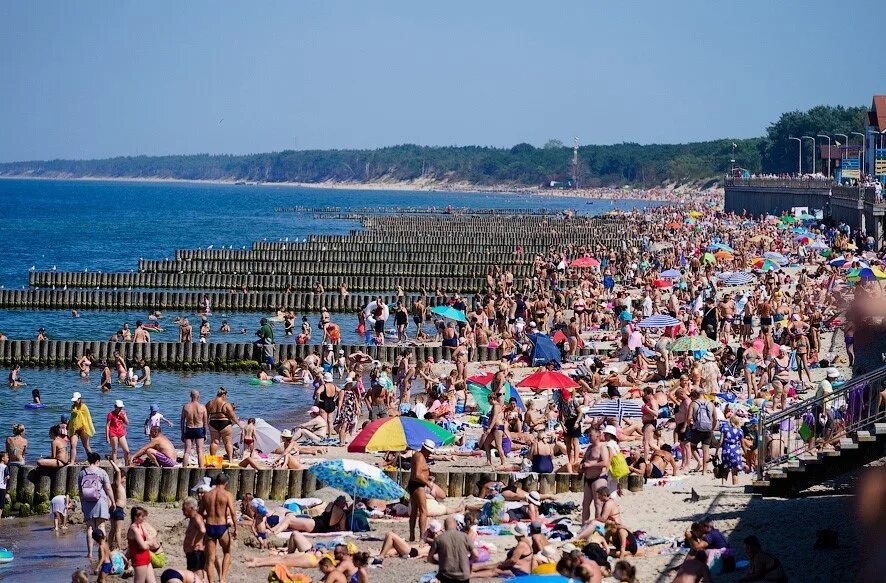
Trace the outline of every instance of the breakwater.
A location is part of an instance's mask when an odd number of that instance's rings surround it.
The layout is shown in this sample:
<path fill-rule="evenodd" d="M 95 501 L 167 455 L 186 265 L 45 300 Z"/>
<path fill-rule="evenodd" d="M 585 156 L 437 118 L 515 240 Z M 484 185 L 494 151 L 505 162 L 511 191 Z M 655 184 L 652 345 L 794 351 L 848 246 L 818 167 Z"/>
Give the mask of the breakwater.
<path fill-rule="evenodd" d="M 206 476 L 211 477 L 224 472 L 229 479 L 228 488 L 238 499 L 249 493 L 266 500 L 280 500 L 310 496 L 323 486 L 309 470 L 230 468 L 221 469 L 130 467 L 125 469 L 127 496 L 130 501 L 161 502 L 176 502 L 192 495 L 190 490 Z M 30 466 L 10 466 L 7 493 L 10 498 L 9 513 L 15 515 L 48 514 L 51 497 L 63 494 L 78 497 L 77 478 L 84 465 L 76 465 L 59 468 L 45 468 Z M 477 471 L 432 471 L 431 475 L 449 497 L 478 496 L 483 483 L 495 480 L 508 484 L 516 484 L 528 491 L 536 490 L 543 494 L 551 494 L 583 491 L 582 475 L 577 474 L 555 473 L 547 474 L 525 473 L 521 474 Z M 405 488 L 409 479 L 409 471 L 386 470 L 386 474 Z M 642 489 L 642 480 L 625 478 L 625 485 L 634 492 Z"/>

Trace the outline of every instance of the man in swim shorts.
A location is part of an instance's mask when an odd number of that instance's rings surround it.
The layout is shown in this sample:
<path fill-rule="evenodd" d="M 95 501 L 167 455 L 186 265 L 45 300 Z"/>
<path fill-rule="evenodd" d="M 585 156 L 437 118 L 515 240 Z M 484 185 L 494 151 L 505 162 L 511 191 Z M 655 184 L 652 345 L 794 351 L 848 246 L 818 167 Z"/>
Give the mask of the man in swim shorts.
<path fill-rule="evenodd" d="M 217 547 L 221 547 L 222 553 L 221 580 L 226 581 L 232 560 L 231 551 L 231 543 L 236 537 L 236 513 L 233 496 L 227 490 L 228 479 L 225 473 L 216 475 L 212 482 L 213 488 L 203 496 L 203 508 L 206 514 L 206 527 L 205 544 L 208 581 L 216 581 L 216 557 Z"/>
<path fill-rule="evenodd" d="M 171 468 L 177 466 L 177 457 L 175 449 L 170 440 L 164 435 L 163 435 L 159 426 L 153 426 L 150 431 L 150 441 L 132 456 L 133 460 L 145 457 L 149 459 L 155 466 L 160 467 Z"/>
<path fill-rule="evenodd" d="M 190 392 L 190 401 L 182 407 L 180 422 L 182 439 L 184 446 L 183 466 L 188 467 L 190 458 L 190 451 L 193 446 L 196 450 L 198 467 L 204 468 L 203 447 L 208 426 L 208 415 L 206 407 L 200 401 L 200 392 L 195 389 Z"/>

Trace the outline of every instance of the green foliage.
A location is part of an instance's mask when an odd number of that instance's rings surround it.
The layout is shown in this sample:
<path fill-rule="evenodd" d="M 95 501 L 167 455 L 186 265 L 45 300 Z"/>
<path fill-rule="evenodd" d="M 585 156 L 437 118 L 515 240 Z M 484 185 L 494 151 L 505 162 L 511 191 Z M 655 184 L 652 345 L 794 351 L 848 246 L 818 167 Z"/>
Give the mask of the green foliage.
<path fill-rule="evenodd" d="M 766 172 L 777 173 L 796 173 L 798 168 L 798 143 L 789 137 L 815 136 L 819 134 L 830 135 L 833 139 L 836 132 L 850 136 L 851 143 L 858 144 L 862 139 L 857 136 L 851 136 L 851 132 L 863 132 L 867 110 L 867 107 L 817 106 L 805 112 L 795 111 L 782 114 L 779 119 L 768 127 L 766 139 L 761 143 L 761 155 L 763 166 Z M 813 151 L 811 140 L 803 140 L 803 173 L 811 172 Z M 828 141 L 817 138 L 818 145 L 824 145 Z M 816 152 L 816 160 L 820 160 Z"/>
<path fill-rule="evenodd" d="M 452 147 L 429 147 L 408 144 L 371 150 L 318 150 L 290 151 L 245 155 L 199 155 L 121 157 L 98 160 L 60 160 L 0 163 L 0 175 L 63 177 L 161 178 L 271 182 L 370 182 L 428 180 L 471 183 L 482 186 L 504 185 L 531 186 L 566 180 L 572 176 L 572 149 L 552 138 L 541 149 L 525 142 L 506 149 L 474 146 Z M 722 140 L 682 144 L 622 144 L 579 147 L 578 183 L 585 186 L 614 185 L 654 185 L 669 182 L 701 181 L 721 177 L 729 170 L 735 144 L 736 165 L 752 172 L 796 172 L 797 146 L 788 136 L 843 133 L 862 130 L 865 107 L 820 107 L 804 112 L 787 112 L 768 128 L 766 137 L 737 140 Z M 811 167 L 811 152 L 806 141 L 804 167 Z"/>

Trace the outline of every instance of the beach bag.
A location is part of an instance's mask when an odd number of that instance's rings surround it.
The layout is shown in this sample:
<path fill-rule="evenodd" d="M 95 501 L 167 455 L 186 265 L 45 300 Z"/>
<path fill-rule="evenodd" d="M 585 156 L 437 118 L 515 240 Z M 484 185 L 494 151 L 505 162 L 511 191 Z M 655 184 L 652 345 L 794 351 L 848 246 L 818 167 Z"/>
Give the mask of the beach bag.
<path fill-rule="evenodd" d="M 620 451 L 611 457 L 609 471 L 610 476 L 616 481 L 618 481 L 627 476 L 630 472 L 625 456 Z"/>
<path fill-rule="evenodd" d="M 798 432 L 801 438 L 804 442 L 808 442 L 813 436 L 813 432 L 809 426 L 804 420 L 803 424 L 799 427 Z"/>
<path fill-rule="evenodd" d="M 696 402 L 698 406 L 693 419 L 694 429 L 704 432 L 708 432 L 713 430 L 713 425 L 711 409 L 711 405 L 704 401 L 700 400 Z"/>
<path fill-rule="evenodd" d="M 164 552 L 160 552 L 156 553 L 152 551 L 150 553 L 150 558 L 152 567 L 160 569 L 165 567 L 167 563 L 167 558 Z"/>
<path fill-rule="evenodd" d="M 87 472 L 85 468 L 81 473 L 80 485 L 81 499 L 87 502 L 98 502 L 101 498 L 103 488 L 102 479 L 100 474 Z"/>

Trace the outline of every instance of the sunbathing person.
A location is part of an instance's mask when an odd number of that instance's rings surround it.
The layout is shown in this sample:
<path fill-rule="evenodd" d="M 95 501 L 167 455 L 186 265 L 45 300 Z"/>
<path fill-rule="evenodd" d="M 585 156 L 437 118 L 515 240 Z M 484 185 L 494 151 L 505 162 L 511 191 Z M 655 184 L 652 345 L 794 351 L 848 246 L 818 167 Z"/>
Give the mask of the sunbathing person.
<path fill-rule="evenodd" d="M 321 515 L 315 518 L 288 512 L 280 518 L 278 523 L 272 527 L 272 532 L 276 535 L 286 531 L 290 531 L 313 533 L 323 533 L 345 531 L 348 526 L 349 509 L 345 496 L 339 496 L 336 500 L 328 504 Z"/>
<path fill-rule="evenodd" d="M 665 444 L 652 452 L 650 461 L 648 462 L 641 456 L 634 462 L 630 468 L 631 473 L 637 474 L 642 476 L 646 479 L 650 478 L 655 479 L 661 478 L 667 475 L 667 469 L 670 465 L 670 475 L 676 476 L 678 472 L 677 464 L 671 452 L 671 445 Z"/>

